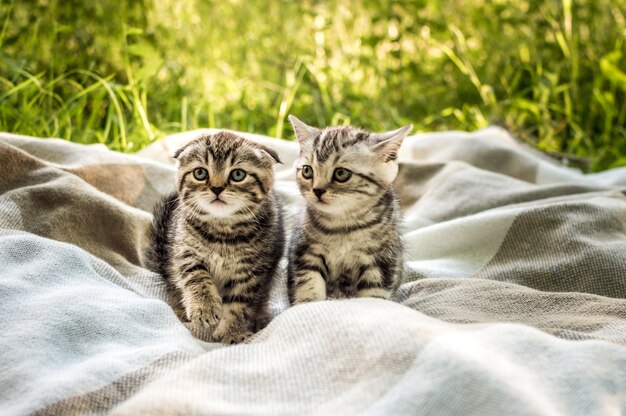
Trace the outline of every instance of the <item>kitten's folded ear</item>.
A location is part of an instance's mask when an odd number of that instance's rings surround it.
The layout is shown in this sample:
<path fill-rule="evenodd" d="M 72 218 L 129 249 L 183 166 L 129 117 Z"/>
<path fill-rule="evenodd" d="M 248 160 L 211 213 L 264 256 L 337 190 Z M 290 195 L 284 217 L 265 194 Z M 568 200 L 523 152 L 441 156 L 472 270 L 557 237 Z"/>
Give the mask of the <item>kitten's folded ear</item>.
<path fill-rule="evenodd" d="M 409 134 L 413 127 L 412 125 L 408 125 L 395 130 L 383 133 L 372 133 L 368 138 L 372 149 L 383 158 L 384 162 L 388 162 L 397 159 L 399 150 L 404 139 Z"/>
<path fill-rule="evenodd" d="M 260 144 L 256 143 L 256 146 L 261 150 L 271 156 L 273 160 L 277 163 L 282 164 L 282 162 L 279 157 L 278 153 L 274 150 L 270 148 Z"/>
<path fill-rule="evenodd" d="M 183 151 L 195 141 L 193 140 L 188 143 L 184 145 L 174 152 L 173 157 L 173 158 L 178 159 L 178 158 Z"/>
<path fill-rule="evenodd" d="M 314 127 L 309 126 L 294 116 L 292 115 L 288 115 L 289 120 L 295 133 L 297 139 L 300 144 L 301 145 L 307 142 L 315 137 L 320 131 L 320 130 Z"/>

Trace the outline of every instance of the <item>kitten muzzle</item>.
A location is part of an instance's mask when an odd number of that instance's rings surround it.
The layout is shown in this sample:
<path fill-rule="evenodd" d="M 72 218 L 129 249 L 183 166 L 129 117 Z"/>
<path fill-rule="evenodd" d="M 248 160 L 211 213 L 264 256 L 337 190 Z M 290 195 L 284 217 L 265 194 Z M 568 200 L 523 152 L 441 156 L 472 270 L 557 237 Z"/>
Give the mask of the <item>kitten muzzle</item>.
<path fill-rule="evenodd" d="M 313 193 L 317 196 L 319 202 L 324 202 L 322 199 L 322 195 L 327 191 L 324 189 L 316 188 L 318 189 L 313 189 Z"/>

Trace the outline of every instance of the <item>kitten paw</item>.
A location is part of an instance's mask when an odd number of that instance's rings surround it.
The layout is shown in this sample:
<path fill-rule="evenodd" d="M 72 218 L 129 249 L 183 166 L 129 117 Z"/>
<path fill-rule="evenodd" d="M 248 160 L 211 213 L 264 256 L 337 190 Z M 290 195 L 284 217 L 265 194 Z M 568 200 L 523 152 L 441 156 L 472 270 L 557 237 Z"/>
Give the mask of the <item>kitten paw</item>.
<path fill-rule="evenodd" d="M 212 329 L 216 327 L 219 323 L 221 319 L 222 315 L 222 310 L 221 305 L 212 306 L 205 305 L 192 308 L 188 313 L 188 317 L 192 324 L 196 326 L 200 326 L 204 327 L 208 329 Z"/>
<path fill-rule="evenodd" d="M 225 344 L 236 344 L 244 342 L 244 341 L 254 334 L 251 332 L 244 332 L 246 333 L 234 334 L 228 334 L 219 341 Z"/>
<path fill-rule="evenodd" d="M 231 332 L 223 333 L 217 329 L 213 335 L 214 340 L 225 344 L 236 344 L 244 342 L 244 341 L 254 334 L 252 332 L 247 331 L 243 332 Z"/>

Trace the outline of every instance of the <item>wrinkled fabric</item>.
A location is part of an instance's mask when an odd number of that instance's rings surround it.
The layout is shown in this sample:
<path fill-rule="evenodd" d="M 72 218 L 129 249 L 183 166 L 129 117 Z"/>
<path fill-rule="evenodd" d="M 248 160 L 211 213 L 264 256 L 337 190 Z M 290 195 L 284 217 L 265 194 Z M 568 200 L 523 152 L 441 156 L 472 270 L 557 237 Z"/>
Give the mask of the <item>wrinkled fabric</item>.
<path fill-rule="evenodd" d="M 272 300 L 273 323 L 244 344 L 228 347 L 195 339 L 172 311 L 160 277 L 144 268 L 143 257 L 153 204 L 172 188 L 175 168 L 171 153 L 201 131 L 171 136 L 132 156 L 116 153 L 99 146 L 83 146 L 59 140 L 0 134 L 0 409 L 2 414 L 231 415 L 331 414 L 534 415 L 605 415 L 626 413 L 626 168 L 586 175 L 561 165 L 516 141 L 501 129 L 491 128 L 473 133 L 452 132 L 414 135 L 404 142 L 397 185 L 404 217 L 407 280 L 400 288 L 395 302 L 371 299 L 327 301 L 287 308 L 285 277 L 286 259 L 282 259 Z M 294 179 L 297 144 L 248 134 L 276 150 L 285 164 L 278 166 L 276 188 L 284 201 L 288 231 L 302 205 Z"/>

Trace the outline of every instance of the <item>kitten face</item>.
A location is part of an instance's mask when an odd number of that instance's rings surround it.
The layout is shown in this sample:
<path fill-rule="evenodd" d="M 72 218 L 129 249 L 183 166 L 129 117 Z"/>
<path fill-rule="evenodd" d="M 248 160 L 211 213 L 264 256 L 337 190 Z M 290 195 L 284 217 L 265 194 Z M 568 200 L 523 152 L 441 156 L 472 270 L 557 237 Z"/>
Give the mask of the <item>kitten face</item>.
<path fill-rule="evenodd" d="M 348 215 L 376 204 L 397 176 L 397 153 L 402 142 L 410 130 L 411 126 L 407 126 L 395 131 L 379 134 L 371 134 L 352 127 L 337 127 L 320 130 L 306 125 L 294 117 L 289 116 L 301 146 L 300 156 L 296 163 L 298 185 L 302 194 L 310 207 L 316 210 L 331 214 Z"/>
<path fill-rule="evenodd" d="M 200 217 L 224 218 L 251 215 L 255 209 L 266 197 L 273 184 L 273 164 L 281 161 L 273 150 L 228 132 L 220 132 L 215 134 L 198 138 L 176 152 L 175 156 L 179 162 L 179 168 L 177 174 L 177 187 L 181 202 L 187 211 Z"/>

